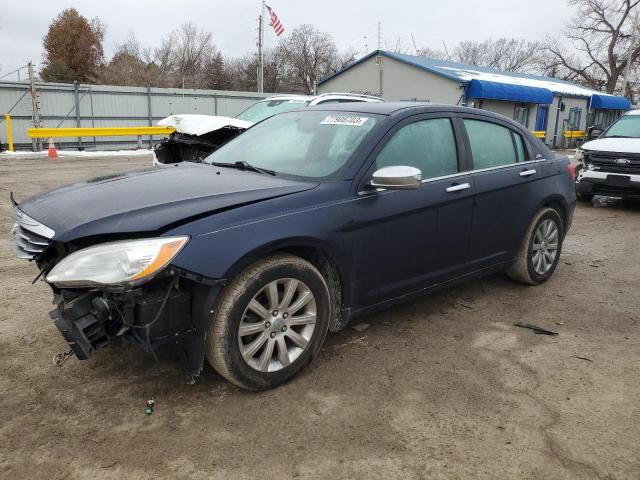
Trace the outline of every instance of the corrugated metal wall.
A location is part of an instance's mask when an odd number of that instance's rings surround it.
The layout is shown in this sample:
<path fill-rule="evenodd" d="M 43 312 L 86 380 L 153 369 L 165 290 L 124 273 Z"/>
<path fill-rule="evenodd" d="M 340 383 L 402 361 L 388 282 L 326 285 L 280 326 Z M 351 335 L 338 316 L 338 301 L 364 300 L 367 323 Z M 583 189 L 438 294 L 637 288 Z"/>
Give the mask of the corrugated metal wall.
<path fill-rule="evenodd" d="M 101 85 L 78 85 L 37 82 L 37 89 L 39 96 L 42 127 L 71 127 L 146 126 L 155 125 L 157 121 L 172 114 L 191 113 L 229 116 L 233 117 L 259 100 L 270 95 L 251 92 L 111 86 Z M 27 136 L 27 128 L 32 127 L 32 101 L 28 82 L 0 82 L 0 114 L 11 112 L 15 149 L 31 150 L 32 142 Z M 60 148 L 112 149 L 119 148 L 134 148 L 137 144 L 137 138 L 127 137 L 100 137 L 95 139 L 85 137 L 80 140 L 68 138 L 55 143 Z M 7 137 L 4 122 L 0 120 L 0 142 L 6 147 Z M 147 147 L 153 139 L 145 136 L 143 143 Z M 79 107 L 76 111 L 76 101 Z"/>

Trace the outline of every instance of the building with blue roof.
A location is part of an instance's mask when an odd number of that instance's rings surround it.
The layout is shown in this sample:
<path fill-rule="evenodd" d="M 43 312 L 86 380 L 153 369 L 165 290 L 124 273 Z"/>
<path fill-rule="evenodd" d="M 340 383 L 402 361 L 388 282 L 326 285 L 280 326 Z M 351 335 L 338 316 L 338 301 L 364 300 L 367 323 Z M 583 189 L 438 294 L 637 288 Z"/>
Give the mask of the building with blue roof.
<path fill-rule="evenodd" d="M 605 128 L 631 107 L 629 100 L 623 97 L 606 94 L 565 81 L 549 77 L 505 71 L 466 64 L 378 50 L 367 55 L 341 70 L 323 79 L 318 85 L 319 93 L 342 91 L 375 94 L 392 101 L 411 100 L 470 106 L 488 110 L 504 115 L 517 121 L 533 131 L 551 147 L 566 146 L 565 138 L 576 137 L 565 132 L 585 131 L 592 126 Z"/>

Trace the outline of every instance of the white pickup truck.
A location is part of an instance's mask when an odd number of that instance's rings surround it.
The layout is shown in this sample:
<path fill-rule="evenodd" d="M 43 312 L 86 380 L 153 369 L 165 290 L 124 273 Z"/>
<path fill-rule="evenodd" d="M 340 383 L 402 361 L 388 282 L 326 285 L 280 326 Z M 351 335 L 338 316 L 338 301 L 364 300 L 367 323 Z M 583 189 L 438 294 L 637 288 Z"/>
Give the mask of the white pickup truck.
<path fill-rule="evenodd" d="M 584 143 L 576 152 L 576 158 L 579 162 L 576 168 L 576 191 L 579 199 L 589 201 L 596 195 L 610 196 L 626 198 L 640 198 L 640 110 L 634 110 L 625 114 L 603 132 L 597 139 Z"/>

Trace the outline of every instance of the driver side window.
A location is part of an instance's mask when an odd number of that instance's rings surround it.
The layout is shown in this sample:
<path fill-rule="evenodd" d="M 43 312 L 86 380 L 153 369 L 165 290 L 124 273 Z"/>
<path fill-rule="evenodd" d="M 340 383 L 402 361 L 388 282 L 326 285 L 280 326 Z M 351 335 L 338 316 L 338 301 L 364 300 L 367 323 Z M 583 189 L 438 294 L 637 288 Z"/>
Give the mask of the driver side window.
<path fill-rule="evenodd" d="M 453 126 L 449 118 L 439 118 L 418 121 L 407 125 L 399 129 L 387 143 L 376 159 L 376 169 L 391 166 L 411 166 L 421 170 L 423 179 L 433 178 L 458 173 L 458 156 Z"/>

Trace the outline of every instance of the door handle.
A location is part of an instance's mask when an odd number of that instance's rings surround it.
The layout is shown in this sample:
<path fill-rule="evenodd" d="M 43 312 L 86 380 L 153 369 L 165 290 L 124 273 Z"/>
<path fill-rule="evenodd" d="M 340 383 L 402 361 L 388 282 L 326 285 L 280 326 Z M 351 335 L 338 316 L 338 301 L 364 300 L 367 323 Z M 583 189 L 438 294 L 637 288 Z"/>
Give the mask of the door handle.
<path fill-rule="evenodd" d="M 471 185 L 468 183 L 463 183 L 461 184 L 453 185 L 447 188 L 446 187 L 446 192 L 450 193 L 464 190 L 469 189 Z"/>
<path fill-rule="evenodd" d="M 520 176 L 523 177 L 527 177 L 535 174 L 537 170 L 533 169 L 528 169 L 530 170 L 525 170 L 520 172 Z"/>

